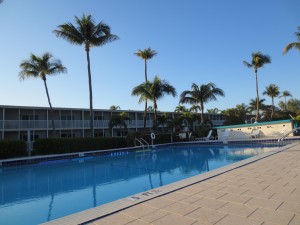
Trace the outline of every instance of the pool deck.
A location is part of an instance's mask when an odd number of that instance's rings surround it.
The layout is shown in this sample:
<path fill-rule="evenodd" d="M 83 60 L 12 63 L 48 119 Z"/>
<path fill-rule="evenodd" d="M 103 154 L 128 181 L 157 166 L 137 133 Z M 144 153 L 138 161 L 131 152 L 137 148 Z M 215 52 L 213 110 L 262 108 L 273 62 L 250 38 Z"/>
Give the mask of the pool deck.
<path fill-rule="evenodd" d="M 287 225 L 300 225 L 300 141 L 281 148 L 279 150 L 250 158 L 219 169 L 202 174 L 149 191 L 132 196 L 88 210 L 45 223 L 49 225 L 58 225 L 85 224 L 100 225 L 104 224 L 117 225 L 171 224 L 176 225 L 242 225 L 270 225 L 274 224 Z"/>

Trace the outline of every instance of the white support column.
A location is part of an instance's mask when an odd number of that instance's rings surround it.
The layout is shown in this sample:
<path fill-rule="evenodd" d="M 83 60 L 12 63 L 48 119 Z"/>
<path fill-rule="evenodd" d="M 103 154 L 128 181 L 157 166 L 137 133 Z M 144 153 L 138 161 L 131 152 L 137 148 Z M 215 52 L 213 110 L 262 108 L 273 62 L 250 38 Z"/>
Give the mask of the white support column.
<path fill-rule="evenodd" d="M 103 110 L 101 113 L 102 117 L 101 115 L 102 123 L 102 136 L 104 137 L 105 136 L 104 123 L 104 119 Z"/>
<path fill-rule="evenodd" d="M 19 123 L 18 130 L 18 140 L 20 140 L 20 136 L 21 122 L 21 113 L 19 108 L 18 112 L 19 116 L 18 117 L 18 125 Z"/>
<path fill-rule="evenodd" d="M 84 125 L 84 110 L 82 110 L 82 137 L 86 136 L 85 135 L 85 131 L 84 128 L 85 130 Z"/>
<path fill-rule="evenodd" d="M 4 130 L 5 116 L 5 108 L 3 108 L 2 112 L 3 110 L 2 117 L 2 122 L 3 120 L 2 127 L 2 140 L 4 140 Z"/>
<path fill-rule="evenodd" d="M 136 133 L 138 129 L 137 124 L 138 126 L 137 116 L 137 112 L 135 112 L 135 121 Z"/>
<path fill-rule="evenodd" d="M 46 137 L 48 138 L 49 137 L 49 133 L 48 128 L 49 130 L 49 124 L 48 126 L 49 122 L 48 124 L 49 117 L 47 116 L 49 116 L 48 109 L 46 109 Z"/>

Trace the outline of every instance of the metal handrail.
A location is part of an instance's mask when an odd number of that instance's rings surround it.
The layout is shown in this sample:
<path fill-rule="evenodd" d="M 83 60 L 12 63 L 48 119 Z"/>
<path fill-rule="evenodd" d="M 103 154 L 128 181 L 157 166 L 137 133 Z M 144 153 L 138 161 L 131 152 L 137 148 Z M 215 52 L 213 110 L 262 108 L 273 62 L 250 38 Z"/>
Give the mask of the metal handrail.
<path fill-rule="evenodd" d="M 144 144 L 137 138 L 135 138 L 135 146 L 137 146 L 137 141 L 140 145 L 141 146 L 142 146 L 144 150 Z"/>
<path fill-rule="evenodd" d="M 296 127 L 298 128 L 295 128 L 286 133 L 281 137 L 278 139 L 278 142 L 280 142 L 284 140 L 288 135 L 298 130 L 300 130 L 300 127 Z"/>
<path fill-rule="evenodd" d="M 149 144 L 145 139 L 141 138 L 140 137 L 140 141 L 147 145 L 148 147 L 149 150 Z"/>

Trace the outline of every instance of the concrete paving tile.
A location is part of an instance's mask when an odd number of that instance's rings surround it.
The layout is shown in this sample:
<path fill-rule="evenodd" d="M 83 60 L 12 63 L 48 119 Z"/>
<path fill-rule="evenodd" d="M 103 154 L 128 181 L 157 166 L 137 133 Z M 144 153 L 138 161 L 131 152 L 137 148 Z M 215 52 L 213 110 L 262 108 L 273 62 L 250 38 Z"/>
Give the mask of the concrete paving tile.
<path fill-rule="evenodd" d="M 161 210 L 157 210 L 155 211 L 150 213 L 140 218 L 140 220 L 142 220 L 146 222 L 152 223 L 152 222 L 161 218 L 169 214 L 167 211 Z"/>
<path fill-rule="evenodd" d="M 275 200 L 284 202 L 287 201 L 285 202 L 290 202 L 299 203 L 300 205 L 300 196 L 296 194 L 292 194 L 288 195 L 284 193 L 276 193 L 270 197 L 270 200 Z"/>
<path fill-rule="evenodd" d="M 294 218 L 293 218 L 289 224 L 290 225 L 299 225 L 300 223 L 300 214 L 295 214 Z"/>
<path fill-rule="evenodd" d="M 143 204 L 140 204 L 129 208 L 122 211 L 121 212 L 126 215 L 133 217 L 138 218 L 142 217 L 154 211 L 156 211 L 156 208 Z"/>
<path fill-rule="evenodd" d="M 143 225 L 152 224 L 141 220 L 133 220 L 135 221 L 125 224 L 128 225 Z"/>
<path fill-rule="evenodd" d="M 199 193 L 197 194 L 204 197 L 216 198 L 216 199 L 221 197 L 227 193 L 225 192 L 210 190 L 205 190 Z"/>
<path fill-rule="evenodd" d="M 259 198 L 253 197 L 255 198 L 251 198 L 246 204 L 246 205 L 258 207 L 263 208 L 274 210 L 276 210 L 282 203 L 282 201 Z"/>
<path fill-rule="evenodd" d="M 291 220 L 293 219 L 294 215 L 293 213 L 289 213 L 281 211 L 276 211 L 260 208 L 248 217 L 251 219 L 260 222 L 266 222 L 283 225 L 288 225 Z"/>
<path fill-rule="evenodd" d="M 250 190 L 259 191 L 261 191 L 268 187 L 270 185 L 264 184 L 250 183 L 246 182 L 240 187 L 246 188 Z"/>
<path fill-rule="evenodd" d="M 257 210 L 257 207 L 254 207 L 241 204 L 235 203 L 229 203 L 217 210 L 222 212 L 224 212 L 223 213 L 236 215 L 244 217 L 248 217 L 250 215 L 256 210 Z"/>
<path fill-rule="evenodd" d="M 110 216 L 106 217 L 103 218 L 93 222 L 93 225 L 113 225 L 111 224 L 118 225 L 123 225 L 133 221 L 137 219 L 130 217 L 120 213 L 117 213 Z"/>
<path fill-rule="evenodd" d="M 201 206 L 203 208 L 207 208 L 216 210 L 217 209 L 218 209 L 228 203 L 225 201 L 220 200 L 211 198 L 202 198 L 202 199 L 192 204 L 199 206 Z"/>
<path fill-rule="evenodd" d="M 202 199 L 203 197 L 204 196 L 196 195 L 192 195 L 188 197 L 179 201 L 179 202 L 187 204 L 192 204 Z"/>
<path fill-rule="evenodd" d="M 205 189 L 201 189 L 194 187 L 188 187 L 184 188 L 178 191 L 178 192 L 189 195 L 194 195 L 204 190 Z"/>
<path fill-rule="evenodd" d="M 229 193 L 219 198 L 218 200 L 221 200 L 229 202 L 240 203 L 242 204 L 250 200 L 253 197 L 247 196 L 246 196 L 235 194 L 234 194 Z"/>
<path fill-rule="evenodd" d="M 205 208 L 200 208 L 194 211 L 189 214 L 188 214 L 184 217 L 187 217 L 208 223 L 210 223 L 214 224 L 226 216 L 227 214 L 213 210 Z"/>
<path fill-rule="evenodd" d="M 161 197 L 162 198 L 158 198 L 152 199 L 150 200 L 145 202 L 144 204 L 150 206 L 160 209 L 158 208 L 162 208 L 168 205 L 170 205 L 174 203 L 175 202 L 167 199 L 165 199 Z"/>
<path fill-rule="evenodd" d="M 173 213 L 175 213 L 181 215 L 185 215 L 199 208 L 200 208 L 200 206 L 188 204 L 181 203 L 179 202 L 174 202 L 176 203 L 166 206 L 168 207 L 163 208 L 163 210 Z"/>
<path fill-rule="evenodd" d="M 178 192 L 174 192 L 163 196 L 162 198 L 163 198 L 174 201 L 178 201 L 186 198 L 190 196 L 187 194 L 182 193 Z"/>
<path fill-rule="evenodd" d="M 216 225 L 261 225 L 261 223 L 256 221 L 251 220 L 244 217 L 233 215 L 228 215 L 222 219 L 215 224 Z"/>
<path fill-rule="evenodd" d="M 243 196 L 256 197 L 264 199 L 269 199 L 276 193 L 274 192 L 265 191 L 253 190 L 249 190 L 241 194 Z"/>
<path fill-rule="evenodd" d="M 179 215 L 173 214 L 169 214 L 159 219 L 152 222 L 153 225 L 164 225 L 168 224 L 177 225 L 191 225 L 196 222 L 196 220 L 189 218 L 184 217 Z"/>
<path fill-rule="evenodd" d="M 300 205 L 299 203 L 289 202 L 284 202 L 284 203 L 280 205 L 280 206 L 277 210 L 279 211 L 283 211 L 296 213 L 300 213 Z"/>
<path fill-rule="evenodd" d="M 217 190 L 220 191 L 227 193 L 239 194 L 239 195 L 249 190 L 246 188 L 241 187 L 225 186 L 224 188 Z"/>

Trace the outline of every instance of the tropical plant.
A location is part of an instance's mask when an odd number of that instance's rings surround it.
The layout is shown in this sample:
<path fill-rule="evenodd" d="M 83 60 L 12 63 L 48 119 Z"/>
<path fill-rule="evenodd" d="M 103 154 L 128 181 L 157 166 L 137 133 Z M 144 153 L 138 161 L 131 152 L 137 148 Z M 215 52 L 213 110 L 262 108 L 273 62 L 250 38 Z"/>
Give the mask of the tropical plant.
<path fill-rule="evenodd" d="M 267 95 L 267 96 L 271 97 L 272 101 L 271 114 L 271 119 L 273 118 L 274 112 L 274 106 L 275 108 L 274 102 L 274 98 L 279 96 L 280 93 L 279 88 L 278 86 L 274 84 L 270 84 L 270 85 L 266 87 L 266 89 L 263 93 L 263 95 Z"/>
<path fill-rule="evenodd" d="M 151 82 L 148 81 L 141 84 L 135 87 L 132 91 L 132 95 L 135 96 L 140 96 L 139 103 L 146 100 L 149 100 L 153 102 L 154 114 L 154 128 L 156 131 L 157 111 L 157 101 L 162 98 L 163 98 L 165 94 L 169 94 L 175 97 L 177 93 L 176 94 L 176 89 L 166 81 L 165 80 L 161 80 L 158 76 L 155 76 L 153 81 Z"/>
<path fill-rule="evenodd" d="M 88 74 L 89 92 L 90 110 L 90 128 L 92 137 L 94 137 L 93 114 L 93 105 L 92 84 L 90 62 L 90 57 L 89 53 L 91 47 L 97 47 L 102 46 L 110 42 L 117 40 L 119 38 L 115 35 L 111 34 L 111 30 L 109 26 L 102 22 L 98 23 L 95 23 L 91 15 L 87 15 L 83 14 L 81 18 L 75 17 L 75 25 L 69 22 L 58 26 L 58 29 L 53 31 L 57 37 L 62 38 L 75 45 L 83 45 L 85 49 L 86 53 L 87 60 Z"/>
<path fill-rule="evenodd" d="M 188 110 L 191 112 L 197 113 L 199 109 L 200 111 L 201 109 L 199 105 L 192 105 L 190 109 Z"/>
<path fill-rule="evenodd" d="M 300 50 L 300 26 L 296 29 L 298 29 L 298 32 L 295 32 L 295 35 L 298 41 L 299 42 L 294 42 L 290 43 L 284 47 L 283 52 L 283 54 L 285 54 L 289 51 L 294 48 L 298 50 Z"/>
<path fill-rule="evenodd" d="M 120 110 L 121 109 L 120 106 L 118 106 L 112 105 L 111 107 L 110 105 L 110 110 L 117 111 L 115 110 Z"/>
<path fill-rule="evenodd" d="M 180 103 L 199 104 L 201 111 L 201 123 L 203 126 L 204 122 L 204 115 L 203 117 L 204 111 L 204 103 L 206 103 L 213 100 L 217 100 L 217 96 L 225 96 L 224 92 L 222 89 L 215 87 L 217 86 L 213 83 L 204 84 L 199 87 L 197 84 L 193 83 L 191 87 L 192 91 L 188 90 L 182 92 L 180 96 Z"/>
<path fill-rule="evenodd" d="M 156 55 L 157 53 L 154 49 L 153 51 L 150 47 L 141 51 L 139 48 L 137 53 L 133 53 L 142 59 L 144 60 L 144 64 L 145 64 L 144 68 L 145 76 L 145 82 L 149 81 L 148 80 L 147 73 L 147 61 Z M 146 128 L 146 124 L 147 108 L 147 98 L 145 101 L 144 118 L 144 128 Z"/>
<path fill-rule="evenodd" d="M 289 111 L 295 114 L 300 114 L 300 100 L 299 100 L 295 98 L 291 98 L 293 99 L 289 99 L 286 106 L 288 111 Z"/>
<path fill-rule="evenodd" d="M 221 112 L 222 111 L 217 108 L 213 108 L 215 109 L 207 109 L 207 113 L 212 114 L 217 114 Z"/>
<path fill-rule="evenodd" d="M 266 55 L 264 55 L 260 52 L 254 52 L 256 53 L 252 53 L 252 59 L 251 63 L 249 63 L 245 61 L 243 61 L 244 65 L 248 67 L 249 68 L 253 68 L 254 70 L 255 75 L 256 79 L 256 98 L 259 100 L 258 83 L 258 76 L 257 72 L 259 68 L 262 68 L 265 64 L 270 63 L 271 63 L 271 59 L 270 56 Z M 257 100 L 256 111 L 256 121 L 258 121 L 259 117 L 259 101 L 258 102 Z"/>
<path fill-rule="evenodd" d="M 179 105 L 175 108 L 174 112 L 175 112 L 179 113 L 188 111 L 185 106 L 181 105 Z"/>
<path fill-rule="evenodd" d="M 112 116 L 109 122 L 109 128 L 111 131 L 113 127 L 117 127 L 119 126 L 122 131 L 122 138 L 125 131 L 126 128 L 127 130 L 127 124 L 126 122 L 130 121 L 130 119 L 127 113 L 125 112 L 121 112 L 120 114 L 116 116 Z"/>
<path fill-rule="evenodd" d="M 224 125 L 227 125 L 240 124 L 244 123 L 247 118 L 247 114 L 249 114 L 249 111 L 248 106 L 243 103 L 241 104 L 239 104 L 234 108 L 227 109 L 221 112 L 225 115 L 225 120 Z"/>
<path fill-rule="evenodd" d="M 43 80 L 50 109 L 51 116 L 52 122 L 52 127 L 54 135 L 55 136 L 56 135 L 53 110 L 49 94 L 46 80 L 47 80 L 46 76 L 51 76 L 56 74 L 63 73 L 67 72 L 67 70 L 62 64 L 60 60 L 51 58 L 54 57 L 49 53 L 45 53 L 40 57 L 33 54 L 30 55 L 30 59 L 22 61 L 20 65 L 21 71 L 19 74 L 20 79 L 23 80 L 26 78 L 30 78 L 31 77 L 36 78 L 40 78 Z"/>
<path fill-rule="evenodd" d="M 285 102 L 284 102 L 286 106 L 287 102 L 286 101 L 286 97 L 292 97 L 292 94 L 288 91 L 283 91 L 280 97 L 279 95 L 279 99 L 280 98 L 284 97 Z M 285 107 L 284 109 L 286 109 Z"/>
<path fill-rule="evenodd" d="M 265 108 L 265 103 L 264 105 L 265 99 L 259 99 L 259 100 L 258 102 L 256 97 L 255 99 L 250 99 L 249 105 L 248 108 L 249 111 L 252 112 L 257 110 L 257 106 L 258 104 L 258 108 L 262 110 L 266 109 Z M 257 115 L 257 113 L 259 117 L 260 115 L 259 111 L 258 113 L 256 111 L 256 115 Z"/>

